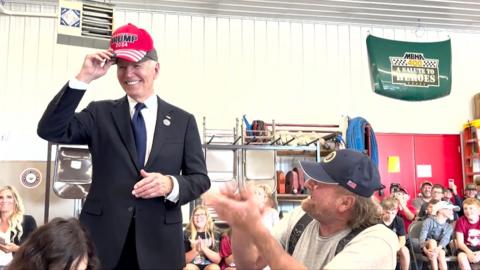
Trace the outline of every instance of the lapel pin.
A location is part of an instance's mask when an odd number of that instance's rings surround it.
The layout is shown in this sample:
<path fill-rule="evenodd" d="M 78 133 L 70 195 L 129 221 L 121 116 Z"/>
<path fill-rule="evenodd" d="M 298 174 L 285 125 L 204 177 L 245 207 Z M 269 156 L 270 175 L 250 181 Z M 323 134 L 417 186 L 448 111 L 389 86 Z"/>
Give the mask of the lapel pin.
<path fill-rule="evenodd" d="M 165 119 L 164 118 L 163 123 L 165 126 L 170 126 L 171 123 L 169 119 Z"/>

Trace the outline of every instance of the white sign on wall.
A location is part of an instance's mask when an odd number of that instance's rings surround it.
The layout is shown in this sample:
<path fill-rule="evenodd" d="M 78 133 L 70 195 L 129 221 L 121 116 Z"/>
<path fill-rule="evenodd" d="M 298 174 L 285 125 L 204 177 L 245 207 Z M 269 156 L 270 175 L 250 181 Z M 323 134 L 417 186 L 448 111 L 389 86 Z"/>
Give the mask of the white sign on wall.
<path fill-rule="evenodd" d="M 422 165 L 417 165 L 417 177 L 420 178 L 431 178 L 432 176 L 432 169 L 430 164 L 420 164 Z"/>

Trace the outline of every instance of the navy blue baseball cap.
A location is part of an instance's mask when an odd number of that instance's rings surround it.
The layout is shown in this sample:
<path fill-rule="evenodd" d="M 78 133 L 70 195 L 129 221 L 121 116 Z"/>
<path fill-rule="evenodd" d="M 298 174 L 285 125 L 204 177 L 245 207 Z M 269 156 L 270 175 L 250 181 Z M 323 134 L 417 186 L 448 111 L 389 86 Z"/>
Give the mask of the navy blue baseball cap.
<path fill-rule="evenodd" d="M 305 179 L 311 179 L 320 183 L 333 184 L 338 184 L 350 191 L 358 195 L 365 197 L 369 197 L 373 195 L 374 191 L 382 189 L 385 187 L 381 183 L 380 175 L 376 166 L 367 155 L 350 149 L 343 149 L 332 152 L 328 155 L 320 162 L 301 161 L 300 164 L 305 174 Z"/>

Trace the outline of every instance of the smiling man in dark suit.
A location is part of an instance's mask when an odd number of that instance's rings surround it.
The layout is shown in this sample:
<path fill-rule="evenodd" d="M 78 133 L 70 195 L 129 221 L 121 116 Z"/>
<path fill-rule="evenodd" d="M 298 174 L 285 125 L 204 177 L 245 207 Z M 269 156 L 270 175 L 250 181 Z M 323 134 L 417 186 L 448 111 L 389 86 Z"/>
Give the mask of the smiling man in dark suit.
<path fill-rule="evenodd" d="M 47 140 L 60 143 L 87 144 L 91 153 L 93 162 L 92 183 L 80 216 L 80 221 L 89 229 L 102 265 L 102 269 L 181 269 L 185 264 L 183 241 L 181 206 L 197 198 L 210 187 L 196 121 L 193 115 L 162 100 L 154 92 L 154 81 L 159 75 L 159 65 L 152 38 L 146 31 L 128 23 L 113 33 L 109 49 L 91 54 L 86 56 L 79 73 L 65 85 L 49 104 L 38 125 L 38 135 Z M 79 113 L 75 111 L 89 83 L 105 75 L 113 64 L 117 64 L 117 79 L 127 95 L 117 100 L 94 101 Z"/>

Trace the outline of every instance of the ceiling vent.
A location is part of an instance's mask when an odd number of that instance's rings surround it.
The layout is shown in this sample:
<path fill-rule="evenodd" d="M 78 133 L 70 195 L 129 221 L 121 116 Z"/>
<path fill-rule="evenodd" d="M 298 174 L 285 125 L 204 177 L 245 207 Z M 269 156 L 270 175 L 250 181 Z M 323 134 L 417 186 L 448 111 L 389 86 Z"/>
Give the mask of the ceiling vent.
<path fill-rule="evenodd" d="M 113 6 L 110 4 L 94 2 L 95 1 L 81 1 L 83 2 L 64 0 L 59 0 L 59 13 L 57 43 L 62 44 L 103 49 L 108 48 L 110 39 L 112 34 L 113 22 Z"/>

